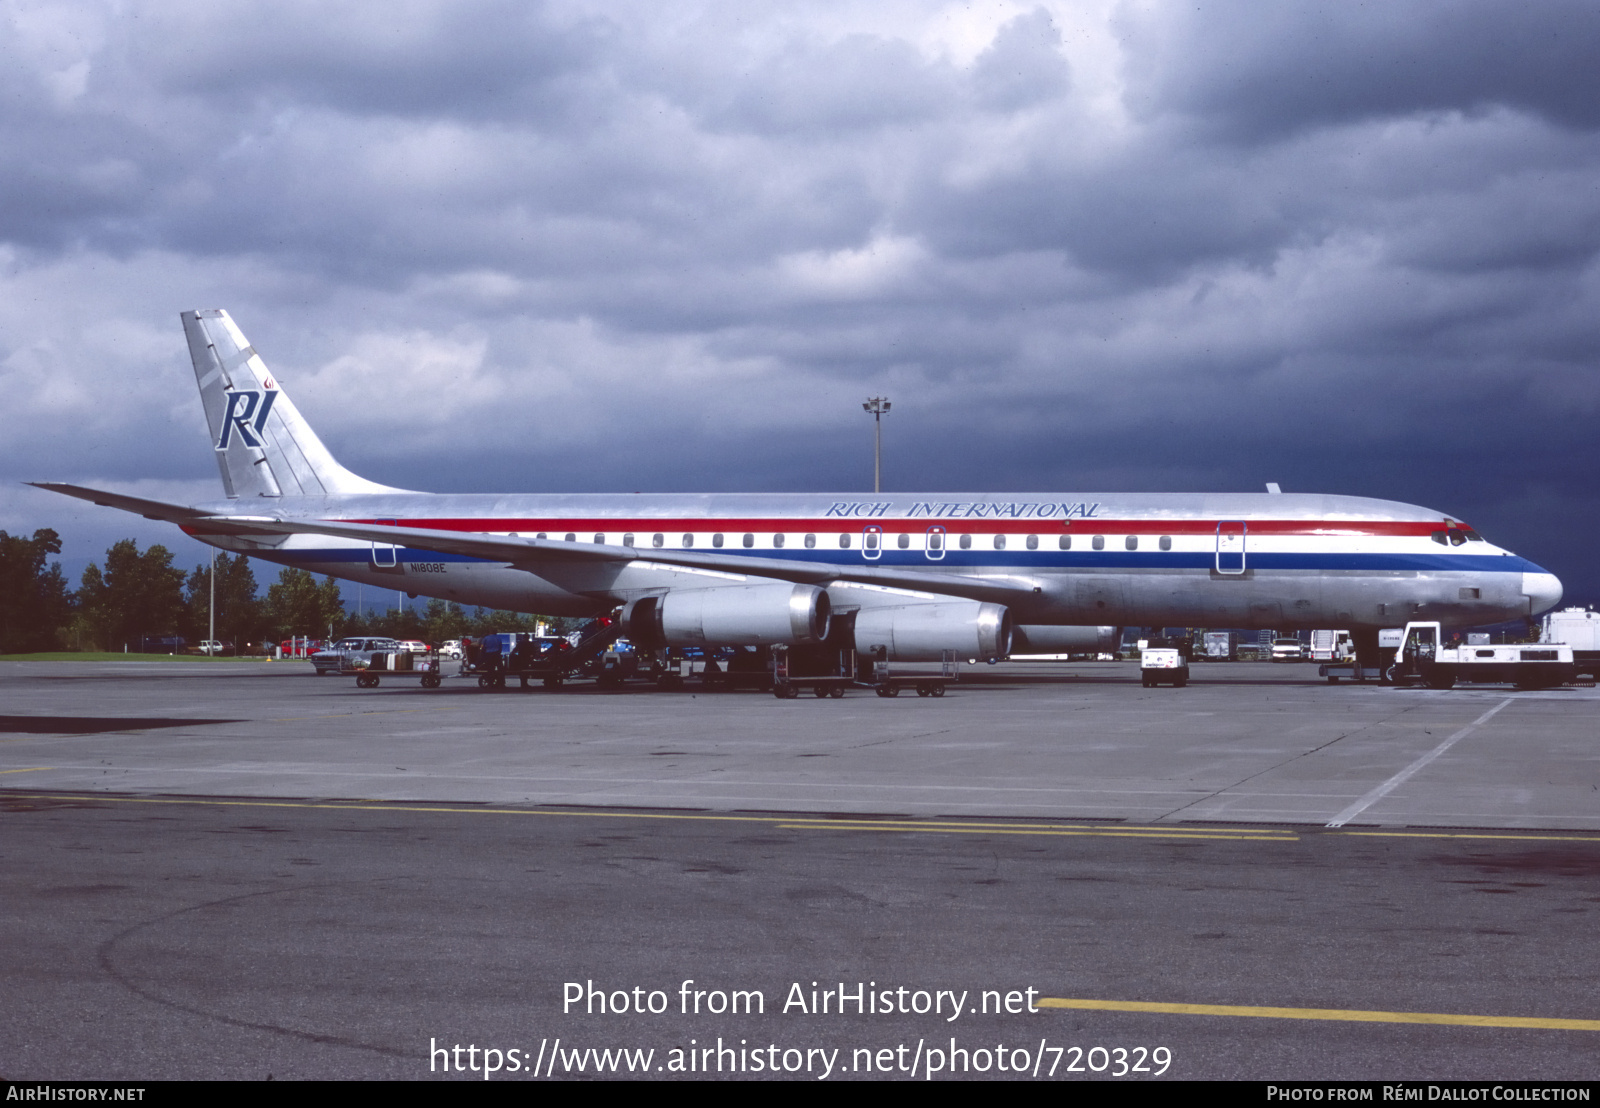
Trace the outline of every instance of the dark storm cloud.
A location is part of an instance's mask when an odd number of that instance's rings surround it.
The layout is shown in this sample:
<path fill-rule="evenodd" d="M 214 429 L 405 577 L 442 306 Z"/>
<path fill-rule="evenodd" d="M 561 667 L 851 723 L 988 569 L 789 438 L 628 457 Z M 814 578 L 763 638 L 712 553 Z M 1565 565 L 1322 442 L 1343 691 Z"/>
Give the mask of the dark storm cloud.
<path fill-rule="evenodd" d="M 1122 19 L 1130 49 L 1127 61 L 1130 105 L 1144 115 L 1172 111 L 1196 114 L 1226 132 L 1264 139 L 1307 127 L 1422 112 L 1479 111 L 1501 105 L 1536 114 L 1560 124 L 1587 129 L 1600 125 L 1600 76 L 1591 63 L 1600 51 L 1600 9 L 1582 0 L 1544 0 L 1526 5 L 1479 0 L 1450 3 L 1357 5 L 1317 0 L 1262 5 L 1243 0 L 1209 0 L 1196 4 L 1158 5 Z"/>
<path fill-rule="evenodd" d="M 399 2 L 374 6 L 280 0 L 162 7 L 130 22 L 110 61 L 168 94 L 193 96 L 242 111 L 288 107 L 317 107 L 359 115 L 517 121 L 521 126 L 561 123 L 580 89 L 562 83 L 580 80 L 599 60 L 612 29 L 599 19 L 560 19 L 535 0 L 461 0 L 447 4 Z"/>
<path fill-rule="evenodd" d="M 1600 402 L 1600 140 L 1594 71 L 1600 19 L 1583 5 L 1061 4 L 984 9 L 962 4 L 660 5 L 415 1 L 407 4 L 166 4 L 151 12 L 92 2 L 19 7 L 0 44 L 0 470 L 9 475 L 215 488 L 175 313 L 197 305 L 228 307 L 341 459 L 380 481 L 438 489 L 797 489 L 871 481 L 863 395 L 889 392 L 886 478 L 901 489 L 1259 488 L 1262 482 L 1412 500 L 1466 517 L 1600 597 L 1585 557 Z M 41 526 L 39 492 L 0 498 L 0 528 Z M 482 439 L 496 442 L 493 472 L 472 459 Z M 91 540 L 121 538 L 114 517 Z"/>

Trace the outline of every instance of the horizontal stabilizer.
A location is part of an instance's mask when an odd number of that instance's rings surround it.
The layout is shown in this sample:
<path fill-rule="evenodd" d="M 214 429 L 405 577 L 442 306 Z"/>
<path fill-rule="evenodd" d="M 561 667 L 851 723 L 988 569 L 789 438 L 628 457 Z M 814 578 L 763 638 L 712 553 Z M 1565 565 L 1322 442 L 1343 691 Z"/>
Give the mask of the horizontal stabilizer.
<path fill-rule="evenodd" d="M 149 519 L 183 524 L 205 517 L 205 513 L 190 507 L 176 505 L 59 482 L 28 482 L 33 486 L 91 502 L 101 506 L 112 507 L 142 515 Z"/>

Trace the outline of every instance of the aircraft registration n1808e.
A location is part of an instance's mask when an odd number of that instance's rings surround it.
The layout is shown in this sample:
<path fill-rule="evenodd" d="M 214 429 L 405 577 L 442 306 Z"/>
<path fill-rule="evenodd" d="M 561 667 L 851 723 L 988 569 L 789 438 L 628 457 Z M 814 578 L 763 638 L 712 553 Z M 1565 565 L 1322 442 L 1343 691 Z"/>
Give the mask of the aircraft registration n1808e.
<path fill-rule="evenodd" d="M 1377 656 L 1377 630 L 1421 618 L 1462 627 L 1530 617 L 1556 605 L 1563 591 L 1556 576 L 1483 538 L 1466 524 L 1427 508 L 1361 497 L 1297 494 L 823 494 L 441 495 L 390 488 L 357 476 L 335 461 L 225 311 L 200 309 L 182 317 L 227 499 L 179 506 L 56 482 L 38 486 L 170 522 L 211 545 L 340 578 L 467 604 L 556 615 L 596 616 L 621 608 L 627 635 L 640 646 L 808 644 L 827 638 L 831 619 L 851 613 L 856 648 L 895 660 L 1004 657 L 1011 652 L 1050 652 L 1105 644 L 1120 625 L 1351 629 L 1363 658 Z"/>

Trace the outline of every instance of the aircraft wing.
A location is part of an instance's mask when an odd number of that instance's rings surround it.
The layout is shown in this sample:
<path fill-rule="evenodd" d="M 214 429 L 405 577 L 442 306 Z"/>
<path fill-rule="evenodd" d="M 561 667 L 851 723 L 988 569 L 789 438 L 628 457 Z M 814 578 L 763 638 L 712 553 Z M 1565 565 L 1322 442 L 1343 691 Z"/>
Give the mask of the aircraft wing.
<path fill-rule="evenodd" d="M 934 592 L 955 597 L 1005 603 L 1033 593 L 1038 584 L 1030 575 L 965 574 L 955 570 L 909 570 L 901 568 L 865 566 L 850 568 L 770 557 L 736 556 L 708 552 L 620 546 L 388 525 L 321 520 L 286 520 L 262 516 L 212 516 L 185 520 L 186 528 L 200 533 L 214 530 L 234 534 L 316 534 L 423 549 L 499 562 L 535 573 L 545 564 L 579 561 L 626 562 L 708 570 L 816 585 L 842 581 Z"/>
<path fill-rule="evenodd" d="M 846 567 L 771 557 L 730 555 L 711 552 L 618 546 L 347 521 L 286 519 L 267 515 L 213 515 L 188 507 L 56 482 L 34 482 L 37 487 L 176 524 L 194 534 L 283 535 L 308 534 L 383 543 L 493 561 L 538 574 L 543 565 L 573 561 L 627 562 L 707 570 L 810 584 L 851 582 L 930 592 L 967 599 L 1007 603 L 1032 594 L 1041 583 L 1028 574 L 968 574 L 957 569 L 862 566 Z"/>

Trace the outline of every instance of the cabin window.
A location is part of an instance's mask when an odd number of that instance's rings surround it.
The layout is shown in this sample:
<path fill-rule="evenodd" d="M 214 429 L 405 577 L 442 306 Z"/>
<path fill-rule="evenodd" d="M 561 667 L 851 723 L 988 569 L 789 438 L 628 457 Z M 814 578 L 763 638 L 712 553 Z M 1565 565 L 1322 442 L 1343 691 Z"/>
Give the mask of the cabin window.
<path fill-rule="evenodd" d="M 754 535 L 750 533 L 747 533 L 743 535 L 742 544 L 745 548 L 750 548 L 754 546 Z"/>
<path fill-rule="evenodd" d="M 909 548 L 910 542 L 910 536 L 906 533 L 901 533 L 898 537 L 897 544 L 900 549 L 905 549 Z"/>
<path fill-rule="evenodd" d="M 1058 547 L 1062 550 L 1070 550 L 1072 546 L 1072 539 L 1070 535 L 1064 534 L 1058 537 Z"/>
<path fill-rule="evenodd" d="M 864 539 L 864 547 L 869 550 L 876 550 L 879 546 L 879 534 L 876 530 L 866 532 Z"/>
<path fill-rule="evenodd" d="M 593 540 L 595 545 L 605 545 L 605 535 L 602 533 L 596 533 Z"/>
<path fill-rule="evenodd" d="M 1032 550 L 1038 549 L 1039 541 L 1037 535 L 1027 535 L 1026 545 L 1027 549 Z"/>
<path fill-rule="evenodd" d="M 623 537 L 622 543 L 624 546 L 631 547 L 635 545 L 635 537 L 633 533 L 625 533 Z"/>
<path fill-rule="evenodd" d="M 1094 550 L 1103 550 L 1105 547 L 1105 536 L 1101 535 L 1097 535 L 1093 537 L 1092 546 Z"/>
<path fill-rule="evenodd" d="M 927 545 L 929 550 L 936 551 L 942 551 L 944 548 L 944 532 L 937 530 L 932 530 L 928 532 Z"/>
<path fill-rule="evenodd" d="M 543 540 L 547 539 L 547 533 L 541 532 L 536 535 L 536 539 Z"/>
<path fill-rule="evenodd" d="M 664 542 L 664 537 L 661 533 L 657 533 L 652 536 L 652 546 L 658 548 L 663 546 Z"/>
<path fill-rule="evenodd" d="M 682 545 L 686 548 L 691 548 L 694 544 L 694 535 L 691 533 L 685 533 L 682 538 Z"/>
<path fill-rule="evenodd" d="M 1134 535 L 1125 536 L 1125 549 L 1130 551 L 1137 550 L 1139 545 L 1139 541 L 1138 536 Z"/>
<path fill-rule="evenodd" d="M 1431 533 L 1430 538 L 1435 542 L 1441 545 L 1448 545 L 1448 540 L 1445 532 L 1441 531 Z"/>
<path fill-rule="evenodd" d="M 1170 551 L 1172 548 L 1172 540 L 1171 536 L 1161 536 L 1159 542 L 1159 548 L 1163 551 Z"/>
<path fill-rule="evenodd" d="M 960 537 L 959 545 L 962 550 L 970 549 L 972 545 L 972 536 L 969 534 L 962 534 Z"/>
<path fill-rule="evenodd" d="M 843 549 L 848 549 L 851 544 L 851 536 L 847 533 L 841 533 L 839 537 L 839 546 Z"/>
<path fill-rule="evenodd" d="M 780 549 L 784 547 L 785 543 L 785 535 L 781 533 L 778 533 L 773 535 L 773 544 L 775 548 Z"/>
<path fill-rule="evenodd" d="M 809 533 L 805 535 L 804 544 L 807 549 L 815 548 L 816 544 L 816 537 L 814 533 Z"/>
<path fill-rule="evenodd" d="M 724 536 L 720 533 L 713 534 L 712 543 L 713 547 L 720 548 L 724 545 Z"/>
<path fill-rule="evenodd" d="M 993 540 L 993 547 L 997 550 L 1003 550 L 1006 546 L 1006 537 L 1002 534 L 996 534 Z"/>
<path fill-rule="evenodd" d="M 565 534 L 565 541 L 570 542 L 576 542 L 576 537 L 575 533 L 569 533 L 571 532 Z"/>

